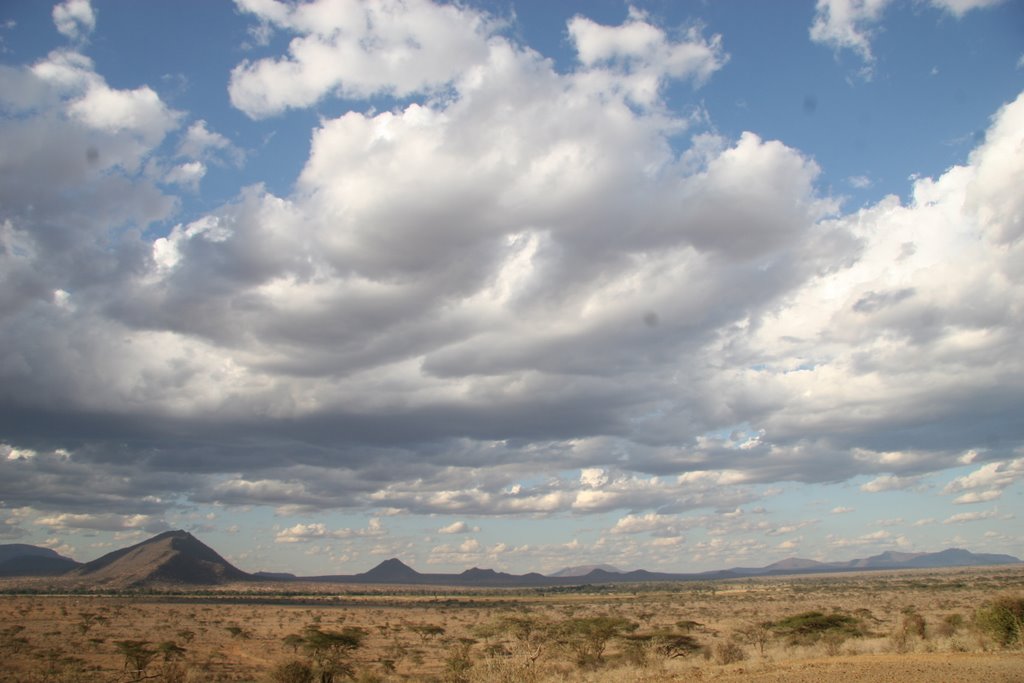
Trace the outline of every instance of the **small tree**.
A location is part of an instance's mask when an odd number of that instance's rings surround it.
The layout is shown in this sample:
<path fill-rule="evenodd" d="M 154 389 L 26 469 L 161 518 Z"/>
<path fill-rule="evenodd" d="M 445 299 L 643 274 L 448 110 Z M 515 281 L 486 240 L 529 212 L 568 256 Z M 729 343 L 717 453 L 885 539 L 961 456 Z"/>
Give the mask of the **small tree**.
<path fill-rule="evenodd" d="M 411 630 L 419 635 L 424 644 L 430 639 L 431 639 L 444 635 L 445 629 L 439 625 L 433 624 L 421 624 L 409 626 Z"/>
<path fill-rule="evenodd" d="M 81 634 L 85 635 L 97 621 L 97 617 L 96 613 L 84 612 L 79 613 L 80 620 L 78 624 L 78 628 Z"/>
<path fill-rule="evenodd" d="M 745 643 L 753 645 L 757 647 L 760 654 L 764 657 L 766 644 L 770 641 L 772 634 L 769 623 L 761 623 L 753 622 L 748 624 L 736 631 L 736 636 Z"/>
<path fill-rule="evenodd" d="M 185 648 L 178 645 L 173 641 L 165 641 L 160 643 L 157 647 L 158 652 L 162 655 L 163 661 L 168 662 L 174 659 L 183 657 L 186 651 Z"/>
<path fill-rule="evenodd" d="M 124 658 L 124 668 L 131 681 L 140 681 L 147 677 L 145 673 L 146 669 L 159 652 L 151 648 L 149 641 L 135 640 L 122 640 L 114 643 L 116 649 Z"/>
<path fill-rule="evenodd" d="M 568 619 L 557 626 L 559 641 L 574 653 L 577 663 L 582 666 L 601 663 L 607 645 L 613 638 L 636 630 L 638 624 L 622 617 L 601 616 Z"/>
<path fill-rule="evenodd" d="M 663 656 L 670 659 L 675 658 L 685 657 L 701 651 L 703 649 L 699 641 L 694 637 L 689 635 L 671 634 L 666 634 L 657 637 L 655 641 L 657 652 Z"/>
<path fill-rule="evenodd" d="M 470 683 L 470 674 L 473 665 L 470 653 L 471 647 L 478 641 L 468 638 L 459 638 L 451 645 L 445 660 L 445 672 L 444 679 L 446 683 Z"/>
<path fill-rule="evenodd" d="M 292 633 L 287 635 L 282 639 L 284 644 L 292 649 L 292 653 L 297 653 L 299 648 L 303 646 L 306 641 L 302 635 Z"/>
<path fill-rule="evenodd" d="M 555 628 L 550 622 L 539 618 L 523 615 L 504 616 L 498 623 L 500 630 L 507 634 L 512 638 L 521 654 L 533 665 L 551 643 Z"/>
<path fill-rule="evenodd" d="M 350 627 L 339 632 L 322 630 L 314 626 L 309 626 L 303 632 L 303 647 L 308 653 L 313 661 L 321 683 L 332 683 L 338 675 L 351 675 L 353 671 L 349 658 L 352 652 L 360 647 L 366 634 L 362 629 Z"/>

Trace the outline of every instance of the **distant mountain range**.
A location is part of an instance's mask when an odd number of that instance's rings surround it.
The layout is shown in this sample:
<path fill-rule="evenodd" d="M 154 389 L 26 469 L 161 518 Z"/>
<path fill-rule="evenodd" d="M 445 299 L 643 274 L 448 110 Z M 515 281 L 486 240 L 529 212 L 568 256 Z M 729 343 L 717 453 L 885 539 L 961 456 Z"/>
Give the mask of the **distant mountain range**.
<path fill-rule="evenodd" d="M 852 560 L 823 562 L 797 558 L 790 558 L 763 567 L 749 568 L 740 567 L 697 573 L 667 573 L 638 570 L 623 572 L 609 565 L 589 565 L 569 567 L 549 575 L 530 573 L 519 575 L 474 567 L 458 574 L 427 574 L 418 572 L 396 558 L 392 558 L 361 574 L 300 577 L 288 573 L 274 572 L 247 573 L 237 568 L 188 532 L 179 530 L 165 532 L 138 544 L 114 551 L 84 565 L 46 548 L 22 544 L 0 545 L 0 577 L 56 577 L 75 586 L 120 589 L 172 585 L 212 585 L 246 581 L 275 582 L 318 582 L 364 584 L 421 585 L 477 587 L 537 587 L 608 583 L 706 580 L 796 574 L 1014 564 L 1021 561 L 1011 555 L 973 553 L 967 550 L 953 548 L 933 553 L 905 553 L 888 551 L 874 556 Z"/>
<path fill-rule="evenodd" d="M 624 573 L 619 569 L 609 564 L 594 564 L 590 565 L 584 565 L 567 567 L 548 575 L 552 577 L 573 577 L 584 576 L 595 570 L 601 570 L 609 573 L 618 574 Z"/>

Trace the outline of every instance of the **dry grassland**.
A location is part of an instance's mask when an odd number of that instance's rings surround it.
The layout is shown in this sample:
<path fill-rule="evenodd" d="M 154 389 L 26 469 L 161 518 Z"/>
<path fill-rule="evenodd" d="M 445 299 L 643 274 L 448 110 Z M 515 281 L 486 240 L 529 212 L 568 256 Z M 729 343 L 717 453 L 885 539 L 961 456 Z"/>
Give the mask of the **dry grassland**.
<path fill-rule="evenodd" d="M 991 567 L 692 583 L 607 586 L 572 589 L 480 590 L 279 584 L 237 585 L 207 593 L 112 595 L 39 593 L 45 584 L 0 583 L 0 680 L 24 683 L 147 680 L 175 682 L 249 681 L 283 683 L 347 681 L 443 681 L 447 682 L 634 681 L 1024 681 L 1024 651 L 1020 637 L 1002 642 L 985 623 L 985 606 L 998 599 L 1024 597 L 1024 567 Z"/>

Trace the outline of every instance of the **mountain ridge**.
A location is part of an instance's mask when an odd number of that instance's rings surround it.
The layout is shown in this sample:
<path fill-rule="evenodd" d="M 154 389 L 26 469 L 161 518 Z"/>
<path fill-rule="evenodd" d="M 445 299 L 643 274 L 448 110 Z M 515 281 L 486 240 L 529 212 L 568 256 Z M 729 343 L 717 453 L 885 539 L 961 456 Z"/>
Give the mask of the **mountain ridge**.
<path fill-rule="evenodd" d="M 64 556 L 51 549 L 27 544 L 2 544 L 0 548 L 0 577 L 41 576 L 59 576 L 77 567 L 81 564 L 70 558 Z"/>
<path fill-rule="evenodd" d="M 0 545 L 0 577 L 46 576 L 69 581 L 77 585 L 116 588 L 136 588 L 159 585 L 211 585 L 251 581 L 454 586 L 477 587 L 547 587 L 589 584 L 708 580 L 798 574 L 977 566 L 1021 563 L 1017 557 L 1003 554 L 976 553 L 960 548 L 949 548 L 936 552 L 912 552 L 886 551 L 872 556 L 842 561 L 823 561 L 792 557 L 761 567 L 738 567 L 691 573 L 654 572 L 642 569 L 624 572 L 608 565 L 585 565 L 569 567 L 549 575 L 537 573 L 512 574 L 488 568 L 473 567 L 460 573 L 420 573 L 397 558 L 386 559 L 364 573 L 346 575 L 297 576 L 286 572 L 258 572 L 251 574 L 237 568 L 186 530 L 176 530 L 162 533 L 134 545 L 116 550 L 84 564 L 62 556 L 49 549 L 21 544 Z"/>
<path fill-rule="evenodd" d="M 1020 559 L 1010 555 L 992 554 L 976 554 L 963 549 L 950 548 L 939 552 L 902 553 L 887 551 L 875 556 L 844 561 L 820 561 L 798 558 L 790 558 L 762 567 L 747 568 L 737 567 L 693 573 L 654 572 L 642 569 L 625 572 L 608 570 L 599 565 L 584 574 L 568 575 L 530 573 L 518 575 L 473 567 L 458 574 L 444 573 L 430 574 L 418 572 L 396 558 L 392 558 L 361 574 L 349 575 L 324 575 L 309 577 L 295 577 L 299 581 L 342 583 L 385 583 L 418 585 L 536 587 L 596 583 L 625 583 L 706 580 L 794 574 L 823 573 L 893 569 L 934 568 L 966 566 L 977 566 L 1021 563 Z"/>
<path fill-rule="evenodd" d="M 609 573 L 618 574 L 624 573 L 623 571 L 609 564 L 589 564 L 584 565 L 569 566 L 548 575 L 554 577 L 563 577 L 584 576 L 594 570 L 599 569 Z"/>

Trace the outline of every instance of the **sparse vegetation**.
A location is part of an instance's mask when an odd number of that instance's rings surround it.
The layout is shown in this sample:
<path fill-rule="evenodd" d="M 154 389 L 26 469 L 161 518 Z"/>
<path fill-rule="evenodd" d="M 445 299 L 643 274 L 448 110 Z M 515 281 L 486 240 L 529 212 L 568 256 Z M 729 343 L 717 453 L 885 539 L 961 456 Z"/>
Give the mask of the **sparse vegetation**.
<path fill-rule="evenodd" d="M 838 638 L 843 639 L 863 635 L 863 630 L 859 619 L 848 614 L 837 612 L 827 614 L 817 611 L 810 611 L 787 617 L 771 623 L 770 628 L 794 645 L 804 645 L 813 644 L 824 638 L 829 637 L 833 642 Z"/>
<path fill-rule="evenodd" d="M 960 680 L 1002 680 L 984 666 L 1019 666 L 1019 641 L 1020 593 L 1024 592 L 1024 567 L 817 577 L 731 580 L 717 583 L 609 585 L 546 589 L 478 589 L 447 592 L 433 587 L 246 585 L 186 593 L 58 594 L 0 594 L 0 651 L 5 671 L 0 680 L 39 683 L 159 681 L 163 683 L 233 682 L 274 683 L 410 682 L 437 683 L 608 683 L 624 681 L 738 680 L 739 673 L 799 668 L 801 661 L 829 656 L 844 666 L 868 666 L 874 656 L 887 671 L 907 660 L 915 667 L 892 679 L 919 680 L 949 678 L 962 666 L 973 667 Z"/>
<path fill-rule="evenodd" d="M 605 615 L 572 618 L 559 623 L 553 634 L 557 641 L 570 652 L 579 666 L 594 666 L 603 663 L 605 650 L 612 639 L 635 630 L 639 625 L 625 618 Z"/>
<path fill-rule="evenodd" d="M 745 650 L 737 643 L 733 641 L 717 642 L 712 649 L 713 660 L 720 665 L 726 665 L 745 660 L 747 656 Z"/>
<path fill-rule="evenodd" d="M 980 608 L 976 615 L 976 621 L 981 630 L 991 637 L 1000 646 L 1007 647 L 1024 648 L 1024 596 L 1010 597 L 1006 596 L 992 600 Z"/>

